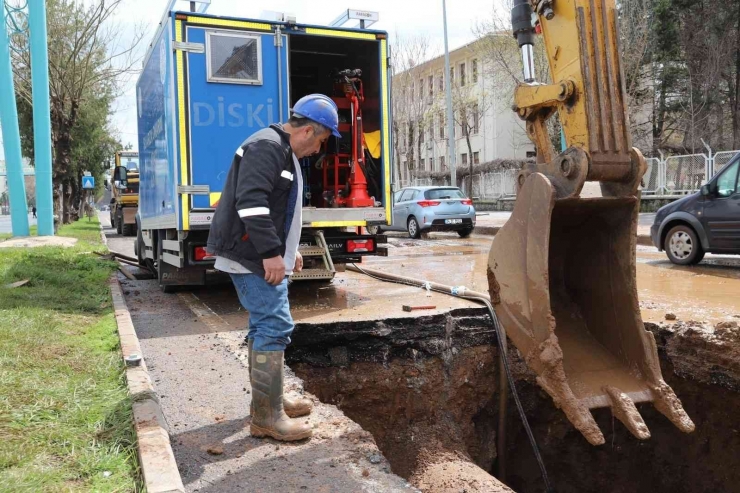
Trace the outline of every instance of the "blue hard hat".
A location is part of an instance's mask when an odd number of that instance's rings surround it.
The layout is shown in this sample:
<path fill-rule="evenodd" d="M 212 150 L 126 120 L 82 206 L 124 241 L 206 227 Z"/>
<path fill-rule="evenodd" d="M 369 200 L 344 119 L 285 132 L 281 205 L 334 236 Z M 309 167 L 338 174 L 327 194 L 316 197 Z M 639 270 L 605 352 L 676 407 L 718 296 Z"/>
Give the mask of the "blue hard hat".
<path fill-rule="evenodd" d="M 292 109 L 294 116 L 305 118 L 322 125 L 329 129 L 334 137 L 341 138 L 338 128 L 339 120 L 337 106 L 332 99 L 325 95 L 321 94 L 311 94 L 301 98 L 297 101 Z"/>

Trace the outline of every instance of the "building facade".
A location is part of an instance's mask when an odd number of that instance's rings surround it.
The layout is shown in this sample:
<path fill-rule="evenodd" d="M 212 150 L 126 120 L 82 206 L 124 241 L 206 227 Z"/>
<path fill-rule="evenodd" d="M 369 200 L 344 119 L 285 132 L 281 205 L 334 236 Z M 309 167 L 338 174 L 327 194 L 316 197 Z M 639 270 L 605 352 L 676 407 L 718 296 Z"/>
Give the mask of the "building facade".
<path fill-rule="evenodd" d="M 450 66 L 454 115 L 456 165 L 458 169 L 499 159 L 522 159 L 534 156 L 535 148 L 526 135 L 525 125 L 511 109 L 512 88 L 497 88 L 480 54 L 480 43 L 476 41 L 450 52 Z M 397 188 L 413 184 L 431 172 L 449 171 L 449 154 L 444 72 L 444 56 L 440 56 L 393 75 L 393 122 Z"/>

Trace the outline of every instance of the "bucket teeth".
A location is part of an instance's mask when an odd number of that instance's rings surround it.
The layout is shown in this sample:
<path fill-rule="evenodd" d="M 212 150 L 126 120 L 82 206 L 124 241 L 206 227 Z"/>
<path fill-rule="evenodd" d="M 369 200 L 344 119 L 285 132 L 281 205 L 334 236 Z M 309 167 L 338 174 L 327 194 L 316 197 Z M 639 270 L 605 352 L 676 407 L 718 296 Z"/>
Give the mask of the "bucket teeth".
<path fill-rule="evenodd" d="M 695 425 L 683 408 L 681 402 L 669 385 L 661 380 L 658 385 L 652 387 L 655 408 L 669 419 L 672 423 L 682 431 L 686 433 L 692 433 L 695 429 Z"/>
<path fill-rule="evenodd" d="M 601 445 L 605 443 L 604 437 L 598 425 L 595 421 L 590 411 L 573 393 L 568 383 L 563 364 L 563 353 L 556 336 L 552 333 L 549 338 L 539 346 L 537 356 L 538 362 L 527 361 L 528 365 L 542 368 L 542 372 L 537 378 L 538 383 L 553 399 L 556 406 L 562 409 L 571 423 L 580 431 L 591 445 Z"/>
<path fill-rule="evenodd" d="M 633 401 L 629 396 L 614 386 L 606 386 L 602 388 L 608 395 L 611 401 L 611 407 L 613 415 L 622 422 L 635 437 L 641 440 L 648 440 L 651 436 L 650 431 L 642 418 Z"/>

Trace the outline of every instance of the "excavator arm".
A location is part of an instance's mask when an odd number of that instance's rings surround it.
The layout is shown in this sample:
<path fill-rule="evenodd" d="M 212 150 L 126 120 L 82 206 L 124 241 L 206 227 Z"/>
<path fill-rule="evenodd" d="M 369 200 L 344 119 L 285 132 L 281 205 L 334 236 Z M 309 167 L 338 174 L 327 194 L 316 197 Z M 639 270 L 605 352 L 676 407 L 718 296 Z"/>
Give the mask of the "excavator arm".
<path fill-rule="evenodd" d="M 519 172 L 517 201 L 511 218 L 496 236 L 490 252 L 488 270 L 489 289 L 496 313 L 507 329 L 507 333 L 537 375 L 537 381 L 590 443 L 604 444 L 604 438 L 589 409 L 611 406 L 612 412 L 637 438 L 646 439 L 651 435 L 635 404 L 648 401 L 685 433 L 695 428 L 672 389 L 663 381 L 654 337 L 643 328 L 636 288 L 636 232 L 639 207 L 639 185 L 646 168 L 644 156 L 631 143 L 624 82 L 620 59 L 619 36 L 615 0 L 515 0 L 512 12 L 513 31 L 522 52 L 525 81 L 516 88 L 514 109 L 525 122 L 528 135 L 537 148 L 537 160 Z M 552 84 L 537 83 L 534 72 L 533 51 L 536 24 L 544 39 Z M 559 154 L 553 148 L 546 123 L 557 111 L 567 148 Z"/>

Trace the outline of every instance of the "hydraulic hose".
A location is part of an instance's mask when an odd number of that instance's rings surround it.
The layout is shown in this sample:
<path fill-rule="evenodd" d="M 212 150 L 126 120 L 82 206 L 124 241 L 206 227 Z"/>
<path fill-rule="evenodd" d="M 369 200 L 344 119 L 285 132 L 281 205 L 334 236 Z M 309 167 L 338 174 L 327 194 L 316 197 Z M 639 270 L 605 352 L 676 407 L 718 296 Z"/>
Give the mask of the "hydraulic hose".
<path fill-rule="evenodd" d="M 538 446 L 521 403 L 511 370 L 506 349 L 507 342 L 505 329 L 500 323 L 487 294 L 468 290 L 464 286 L 455 287 L 383 272 L 359 267 L 355 263 L 347 266 L 348 270 L 366 275 L 377 280 L 402 284 L 428 289 L 445 294 L 478 302 L 486 306 L 497 336 L 501 358 L 500 362 L 505 372 L 501 377 L 503 383 L 500 390 L 504 394 L 507 382 L 513 396 L 521 419 L 537 462 L 540 469 L 547 493 L 554 493 Z M 505 413 L 506 401 L 503 397 L 500 402 L 503 407 L 500 412 Z M 505 423 L 505 419 L 501 419 L 500 424 Z M 503 455 L 503 449 L 498 452 Z M 503 440 L 499 440 L 500 447 Z"/>

